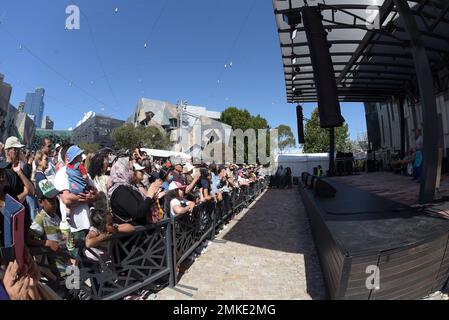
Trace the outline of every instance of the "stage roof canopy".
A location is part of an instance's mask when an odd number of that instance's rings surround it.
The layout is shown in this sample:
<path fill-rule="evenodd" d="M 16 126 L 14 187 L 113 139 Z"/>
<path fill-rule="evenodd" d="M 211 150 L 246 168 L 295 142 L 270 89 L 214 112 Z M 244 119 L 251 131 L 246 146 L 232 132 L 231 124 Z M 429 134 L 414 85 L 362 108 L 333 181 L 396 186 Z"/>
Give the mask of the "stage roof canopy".
<path fill-rule="evenodd" d="M 405 93 L 416 87 L 416 73 L 410 46 L 410 38 L 392 0 L 273 0 L 283 60 L 288 103 L 317 102 L 316 91 L 308 44 L 302 21 L 293 28 L 287 22 L 286 16 L 290 14 L 299 15 L 300 10 L 307 2 L 309 6 L 318 6 L 323 16 L 323 24 L 328 34 L 327 38 L 330 45 L 330 52 L 334 67 L 340 101 L 353 101 L 374 102 L 386 100 L 392 96 Z M 449 62 L 449 0 L 416 0 L 408 1 L 421 32 L 433 72 L 437 73 L 441 66 Z"/>

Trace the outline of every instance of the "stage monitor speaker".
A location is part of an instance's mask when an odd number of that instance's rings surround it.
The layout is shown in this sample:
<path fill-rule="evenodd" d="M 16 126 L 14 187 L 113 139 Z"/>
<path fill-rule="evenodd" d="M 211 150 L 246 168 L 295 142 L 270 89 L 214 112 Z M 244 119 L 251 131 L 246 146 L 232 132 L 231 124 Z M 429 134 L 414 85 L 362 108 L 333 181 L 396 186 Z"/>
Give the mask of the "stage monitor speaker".
<path fill-rule="evenodd" d="M 303 22 L 310 52 L 311 63 L 313 67 L 315 84 L 317 92 L 319 113 L 320 119 L 320 124 L 322 128 L 326 128 L 339 127 L 343 125 L 344 121 L 341 113 L 333 64 L 330 53 L 330 48 L 327 39 L 327 35 L 322 22 L 322 16 L 317 7 L 311 6 L 306 6 L 302 8 Z"/>
<path fill-rule="evenodd" d="M 308 175 L 307 178 L 306 183 L 306 187 L 311 188 L 313 188 L 312 181 L 313 177 L 312 175 Z"/>
<path fill-rule="evenodd" d="M 310 175 L 308 172 L 303 172 L 301 175 L 301 181 L 305 183 L 307 180 L 307 176 Z"/>
<path fill-rule="evenodd" d="M 317 178 L 317 177 L 312 175 L 311 177 L 311 181 L 309 185 L 309 188 L 313 190 L 314 189 Z"/>
<path fill-rule="evenodd" d="M 322 179 L 318 178 L 316 178 L 314 182 L 314 189 L 313 187 L 316 196 L 321 197 L 328 198 L 335 197 L 336 193 L 336 189 L 331 185 L 327 182 Z"/>
<path fill-rule="evenodd" d="M 304 144 L 305 142 L 304 130 L 303 121 L 304 117 L 303 116 L 303 109 L 301 105 L 299 105 L 296 107 L 297 117 L 298 135 L 298 144 Z"/>

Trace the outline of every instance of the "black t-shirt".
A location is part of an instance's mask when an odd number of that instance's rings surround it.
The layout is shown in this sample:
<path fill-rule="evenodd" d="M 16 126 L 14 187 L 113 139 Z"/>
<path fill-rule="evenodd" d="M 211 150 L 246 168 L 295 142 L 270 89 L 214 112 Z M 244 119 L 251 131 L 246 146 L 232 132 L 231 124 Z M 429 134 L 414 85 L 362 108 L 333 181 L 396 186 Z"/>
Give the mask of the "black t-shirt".
<path fill-rule="evenodd" d="M 30 164 L 25 164 L 22 170 L 25 176 L 30 180 L 31 180 L 32 170 L 32 165 Z"/>
<path fill-rule="evenodd" d="M 4 193 L 9 195 L 18 201 L 18 195 L 24 191 L 24 185 L 17 173 L 13 171 L 11 163 L 5 170 L 5 182 Z M 30 209 L 27 202 L 25 200 L 22 204 L 25 208 L 25 237 L 27 234 L 32 222 L 31 220 Z"/>
<path fill-rule="evenodd" d="M 147 225 L 146 217 L 150 212 L 154 201 L 150 198 L 143 198 L 139 192 L 128 186 L 119 186 L 113 193 L 110 200 L 111 204 L 111 208 L 114 214 L 114 223 L 128 223 L 140 225 Z"/>

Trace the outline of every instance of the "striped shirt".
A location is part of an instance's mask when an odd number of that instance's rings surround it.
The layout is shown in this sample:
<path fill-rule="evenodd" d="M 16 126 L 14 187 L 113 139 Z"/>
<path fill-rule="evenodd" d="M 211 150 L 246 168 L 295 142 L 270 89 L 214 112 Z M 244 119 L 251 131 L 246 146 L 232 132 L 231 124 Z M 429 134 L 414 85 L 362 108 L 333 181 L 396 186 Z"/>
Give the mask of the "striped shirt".
<path fill-rule="evenodd" d="M 55 214 L 53 217 L 49 215 L 42 209 L 36 216 L 30 228 L 31 233 L 39 238 L 47 240 L 56 241 L 62 243 L 64 239 L 61 231 L 59 227 L 61 221 L 59 217 Z"/>

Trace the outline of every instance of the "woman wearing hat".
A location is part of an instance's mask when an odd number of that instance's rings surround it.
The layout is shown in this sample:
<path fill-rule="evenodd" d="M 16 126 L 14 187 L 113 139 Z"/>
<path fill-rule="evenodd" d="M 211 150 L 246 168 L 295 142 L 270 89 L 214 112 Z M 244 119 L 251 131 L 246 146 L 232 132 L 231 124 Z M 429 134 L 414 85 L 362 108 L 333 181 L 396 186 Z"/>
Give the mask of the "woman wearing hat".
<path fill-rule="evenodd" d="M 169 186 L 169 191 L 167 195 L 167 202 L 170 206 L 170 213 L 171 217 L 178 215 L 184 214 L 188 214 L 192 212 L 195 206 L 195 202 L 187 201 L 184 197 L 184 191 L 187 186 L 176 181 L 172 181 Z"/>

